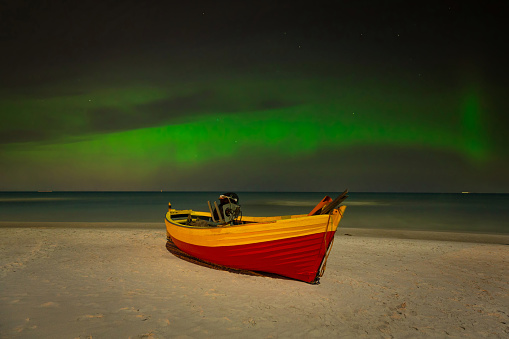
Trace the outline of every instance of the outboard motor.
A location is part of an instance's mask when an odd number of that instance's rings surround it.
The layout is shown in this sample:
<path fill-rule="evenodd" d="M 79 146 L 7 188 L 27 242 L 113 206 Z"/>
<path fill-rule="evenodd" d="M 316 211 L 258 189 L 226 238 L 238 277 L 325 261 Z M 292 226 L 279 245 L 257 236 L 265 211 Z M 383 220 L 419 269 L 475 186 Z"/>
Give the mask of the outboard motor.
<path fill-rule="evenodd" d="M 236 220 L 241 214 L 241 210 L 239 202 L 239 196 L 235 193 L 229 192 L 220 195 L 219 200 L 220 200 L 220 204 L 218 208 L 225 223 L 230 223 Z M 216 210 L 213 215 L 219 217 Z"/>
<path fill-rule="evenodd" d="M 241 212 L 240 206 L 232 203 L 227 204 L 222 206 L 224 219 L 225 223 L 230 223 L 237 219 L 239 216 Z"/>

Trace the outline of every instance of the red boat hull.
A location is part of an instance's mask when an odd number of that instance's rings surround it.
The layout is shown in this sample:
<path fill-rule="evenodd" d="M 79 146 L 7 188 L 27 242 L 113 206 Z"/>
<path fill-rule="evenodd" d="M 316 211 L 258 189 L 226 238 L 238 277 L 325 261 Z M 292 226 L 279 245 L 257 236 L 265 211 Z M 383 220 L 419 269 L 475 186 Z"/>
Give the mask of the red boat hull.
<path fill-rule="evenodd" d="M 195 257 L 208 262 L 233 268 L 272 273 L 307 282 L 315 281 L 326 252 L 334 236 L 335 231 L 329 231 L 314 234 L 270 241 L 230 246 L 218 246 L 212 247 L 195 245 L 184 242 L 172 237 L 174 244 L 183 251 Z"/>

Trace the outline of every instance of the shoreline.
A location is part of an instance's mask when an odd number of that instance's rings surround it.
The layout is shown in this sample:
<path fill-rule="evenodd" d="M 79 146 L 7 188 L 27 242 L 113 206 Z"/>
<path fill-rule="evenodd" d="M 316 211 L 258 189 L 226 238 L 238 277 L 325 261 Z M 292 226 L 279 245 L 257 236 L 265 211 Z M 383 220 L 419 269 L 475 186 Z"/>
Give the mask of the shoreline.
<path fill-rule="evenodd" d="M 428 240 L 479 243 L 509 245 L 509 234 L 503 233 L 454 232 L 448 231 L 411 230 L 367 228 L 345 228 L 339 227 L 336 233 L 336 237 L 348 236 L 357 237 L 389 238 L 398 239 Z M 67 228 L 74 229 L 128 229 L 151 230 L 165 230 L 165 226 L 163 222 L 67 222 L 12 222 L 0 221 L 0 229 L 9 228 L 31 228 L 54 229 L 63 229 Z"/>

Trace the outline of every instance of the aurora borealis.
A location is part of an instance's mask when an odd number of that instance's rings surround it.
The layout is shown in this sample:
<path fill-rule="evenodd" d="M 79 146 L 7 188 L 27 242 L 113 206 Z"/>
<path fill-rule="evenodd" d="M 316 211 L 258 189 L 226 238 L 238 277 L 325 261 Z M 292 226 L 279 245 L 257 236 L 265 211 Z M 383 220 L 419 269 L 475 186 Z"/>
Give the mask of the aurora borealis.
<path fill-rule="evenodd" d="M 63 1 L 50 1 L 44 4 L 12 2 L 2 14 L 3 45 L 9 47 L 1 59 L 4 77 L 0 81 L 0 190 L 221 190 L 340 191 L 348 187 L 351 191 L 508 192 L 507 113 L 505 67 L 501 50 L 501 7 L 476 8 L 457 2 L 408 6 L 401 2 L 322 5 L 303 2 L 240 3 L 230 2 L 184 4 L 177 2 L 136 2 L 68 5 Z"/>

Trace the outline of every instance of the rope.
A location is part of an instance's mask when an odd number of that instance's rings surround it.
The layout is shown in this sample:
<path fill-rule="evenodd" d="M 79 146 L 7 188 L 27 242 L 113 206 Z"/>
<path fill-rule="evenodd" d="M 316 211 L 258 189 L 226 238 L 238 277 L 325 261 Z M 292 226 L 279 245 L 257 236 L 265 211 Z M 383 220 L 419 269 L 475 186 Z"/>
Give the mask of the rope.
<path fill-rule="evenodd" d="M 321 268 L 318 277 L 322 277 L 325 271 L 326 267 L 327 260 L 332 248 L 334 242 L 334 238 L 336 237 L 333 236 L 330 243 L 324 258 L 324 260 Z M 326 243 L 327 232 L 328 230 L 329 224 L 331 217 L 332 213 L 333 212 L 329 213 L 329 217 L 325 232 L 324 239 L 325 245 Z M 338 208 L 338 214 L 339 212 L 341 219 L 343 216 L 343 215 L 340 208 L 339 210 Z M 332 226 L 331 229 L 332 231 Z"/>
<path fill-rule="evenodd" d="M 333 237 L 329 246 L 326 250 L 326 252 L 319 272 L 318 277 L 322 277 L 325 271 L 326 267 L 327 260 L 334 240 L 334 237 Z M 328 245 L 327 244 L 327 234 L 331 218 L 332 213 L 329 213 L 329 217 L 327 222 L 326 227 L 324 234 L 324 246 Z"/>

